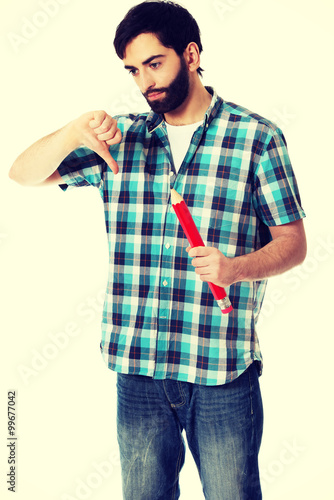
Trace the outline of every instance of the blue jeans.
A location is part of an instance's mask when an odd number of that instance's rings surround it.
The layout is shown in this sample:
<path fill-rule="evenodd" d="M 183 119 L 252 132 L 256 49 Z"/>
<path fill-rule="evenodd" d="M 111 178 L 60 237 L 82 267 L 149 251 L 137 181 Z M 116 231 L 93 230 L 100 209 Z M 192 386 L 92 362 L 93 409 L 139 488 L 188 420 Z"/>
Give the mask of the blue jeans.
<path fill-rule="evenodd" d="M 179 474 L 184 462 L 185 454 L 185 446 L 182 431 L 185 430 L 188 445 L 198 468 L 205 499 L 210 500 L 258 500 L 262 499 L 258 466 L 258 455 L 261 441 L 263 424 L 263 410 L 256 363 L 253 363 L 245 372 L 234 381 L 225 385 L 215 386 L 206 386 L 170 380 L 156 380 L 142 376 L 118 374 L 117 383 L 118 404 L 117 409 L 117 429 L 121 460 L 124 500 L 176 500 L 180 497 Z"/>

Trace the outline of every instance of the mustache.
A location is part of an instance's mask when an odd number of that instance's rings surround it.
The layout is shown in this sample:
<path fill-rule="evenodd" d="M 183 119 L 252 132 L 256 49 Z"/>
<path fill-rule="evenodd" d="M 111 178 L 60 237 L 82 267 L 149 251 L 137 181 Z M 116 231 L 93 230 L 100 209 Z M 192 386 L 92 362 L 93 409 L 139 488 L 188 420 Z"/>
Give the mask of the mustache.
<path fill-rule="evenodd" d="M 160 89 L 156 89 L 143 93 L 143 95 L 145 98 L 149 98 L 150 95 L 153 94 L 165 92 L 169 91 L 168 90 L 167 88 L 164 88 Z"/>

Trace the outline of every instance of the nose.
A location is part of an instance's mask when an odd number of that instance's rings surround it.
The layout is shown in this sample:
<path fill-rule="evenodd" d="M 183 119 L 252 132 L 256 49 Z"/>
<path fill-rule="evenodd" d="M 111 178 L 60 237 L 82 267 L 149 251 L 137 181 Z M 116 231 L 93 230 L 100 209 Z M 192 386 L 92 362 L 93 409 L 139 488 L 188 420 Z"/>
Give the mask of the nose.
<path fill-rule="evenodd" d="M 141 74 L 140 85 L 141 92 L 144 94 L 155 87 L 155 82 L 151 75 L 145 70 L 143 70 Z"/>

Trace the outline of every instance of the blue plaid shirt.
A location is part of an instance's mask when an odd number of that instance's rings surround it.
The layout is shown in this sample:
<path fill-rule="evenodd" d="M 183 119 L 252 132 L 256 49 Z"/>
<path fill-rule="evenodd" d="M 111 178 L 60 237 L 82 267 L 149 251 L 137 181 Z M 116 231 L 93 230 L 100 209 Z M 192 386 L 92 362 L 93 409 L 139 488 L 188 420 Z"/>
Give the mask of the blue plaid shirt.
<path fill-rule="evenodd" d="M 216 247 L 229 258 L 257 251 L 271 240 L 269 227 L 288 223 L 304 217 L 297 186 L 281 130 L 267 120 L 235 104 L 224 101 L 208 86 L 213 99 L 202 124 L 195 132 L 180 170 L 176 175 L 163 116 L 151 112 L 116 117 L 123 136 L 120 144 L 110 147 L 110 151 L 121 170 L 116 177 L 99 156 L 87 148 L 78 148 L 64 160 L 58 169 L 64 181 L 62 188 L 88 186 L 97 187 L 104 203 L 106 230 L 108 235 L 110 260 L 108 281 L 103 312 L 101 352 L 109 368 L 122 373 L 144 375 L 159 379 L 172 379 L 207 385 L 217 385 L 231 382 L 255 360 L 263 364 L 256 329 L 256 324 L 266 288 L 266 280 L 236 283 L 226 290 L 235 309 L 228 315 L 222 314 L 207 284 L 198 279 L 186 250 L 188 243 L 171 205 L 170 195 L 172 187 L 184 198 L 206 245 Z"/>

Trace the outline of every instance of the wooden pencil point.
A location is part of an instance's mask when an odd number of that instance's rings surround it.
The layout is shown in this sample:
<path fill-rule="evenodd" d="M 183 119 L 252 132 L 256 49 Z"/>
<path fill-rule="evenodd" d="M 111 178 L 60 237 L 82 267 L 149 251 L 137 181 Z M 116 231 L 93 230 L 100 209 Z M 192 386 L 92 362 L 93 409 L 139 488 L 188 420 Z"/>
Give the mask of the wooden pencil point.
<path fill-rule="evenodd" d="M 172 205 L 174 205 L 182 202 L 183 201 L 184 201 L 181 195 L 174 189 L 172 189 L 171 192 L 171 199 Z"/>

